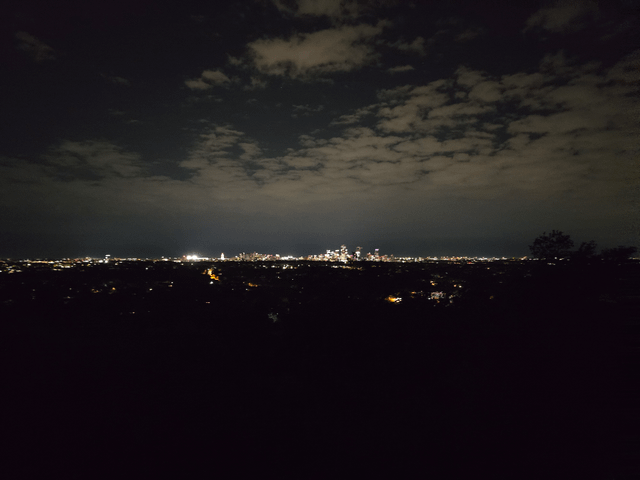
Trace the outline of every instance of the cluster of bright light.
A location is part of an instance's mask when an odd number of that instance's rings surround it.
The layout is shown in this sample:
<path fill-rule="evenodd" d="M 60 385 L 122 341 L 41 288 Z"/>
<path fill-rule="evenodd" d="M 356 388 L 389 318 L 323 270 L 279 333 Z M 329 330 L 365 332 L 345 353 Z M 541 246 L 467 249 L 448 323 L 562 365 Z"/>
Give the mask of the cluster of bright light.
<path fill-rule="evenodd" d="M 209 283 L 212 283 L 215 281 L 220 281 L 220 279 L 219 275 L 216 274 L 213 268 L 212 268 L 205 270 L 204 274 L 208 275 L 211 278 L 212 282 Z"/>
<path fill-rule="evenodd" d="M 223 252 L 220 256 L 218 260 L 253 261 L 286 260 L 297 260 L 324 261 L 348 263 L 351 260 L 359 260 L 379 262 L 398 262 L 402 263 L 413 262 L 436 261 L 471 262 L 487 262 L 513 260 L 513 258 L 503 257 L 486 257 L 452 256 L 402 257 L 396 257 L 393 255 L 381 255 L 378 248 L 374 249 L 374 253 L 362 254 L 362 247 L 357 247 L 356 251 L 350 254 L 347 246 L 343 244 L 339 249 L 333 250 L 327 249 L 325 254 L 308 255 L 299 257 L 292 255 L 282 256 L 278 254 L 243 253 L 239 254 L 232 258 L 226 258 Z M 202 257 L 197 254 L 190 254 L 182 257 L 182 261 L 198 261 L 217 260 L 217 258 Z M 519 260 L 526 260 L 527 256 L 519 258 Z M 107 255 L 104 262 L 111 260 Z"/>

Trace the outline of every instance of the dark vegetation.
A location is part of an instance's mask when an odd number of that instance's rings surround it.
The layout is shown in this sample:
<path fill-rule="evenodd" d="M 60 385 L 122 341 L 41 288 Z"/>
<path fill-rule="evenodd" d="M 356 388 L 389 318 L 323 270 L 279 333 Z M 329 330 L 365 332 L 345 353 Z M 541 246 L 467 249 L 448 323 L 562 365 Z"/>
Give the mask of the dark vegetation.
<path fill-rule="evenodd" d="M 218 263 L 128 262 L 77 267 L 63 271 L 35 268 L 0 276 L 0 313 L 2 321 L 5 432 L 15 478 L 122 476 L 149 477 L 153 472 L 185 477 L 197 471 L 213 476 L 279 475 L 284 469 L 301 478 L 379 474 L 387 477 L 462 478 L 465 472 L 493 478 L 623 478 L 628 448 L 617 440 L 621 408 L 618 393 L 625 363 L 620 347 L 627 328 L 640 316 L 639 263 L 596 260 L 581 262 L 508 262 L 404 264 L 400 263 Z"/>
<path fill-rule="evenodd" d="M 574 262 L 579 261 L 598 260 L 608 262 L 625 262 L 637 252 L 637 248 L 632 246 L 621 246 L 605 249 L 598 255 L 597 253 L 597 246 L 596 241 L 582 242 L 576 251 L 572 251 L 574 243 L 570 236 L 560 231 L 553 230 L 549 235 L 545 232 L 534 240 L 533 244 L 529 246 L 531 253 L 534 258 L 545 260 L 562 258 L 563 259 L 572 259 Z"/>

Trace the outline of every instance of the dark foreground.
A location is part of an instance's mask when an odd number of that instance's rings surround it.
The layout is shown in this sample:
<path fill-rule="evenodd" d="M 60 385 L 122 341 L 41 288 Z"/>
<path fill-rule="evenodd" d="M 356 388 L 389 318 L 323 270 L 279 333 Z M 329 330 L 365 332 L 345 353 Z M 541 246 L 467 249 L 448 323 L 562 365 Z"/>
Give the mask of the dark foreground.
<path fill-rule="evenodd" d="M 640 313 L 637 295 L 638 265 L 564 267 L 512 265 L 492 268 L 446 265 L 425 267 L 367 266 L 364 270 L 319 268 L 269 269 L 249 264 L 212 265 L 217 281 L 202 274 L 203 264 L 170 269 L 131 265 L 113 270 L 87 269 L 83 272 L 25 272 L 2 277 L 3 393 L 3 433 L 13 478 L 179 477 L 276 477 L 286 472 L 302 479 L 372 475 L 401 478 L 632 478 L 635 443 L 629 417 L 633 408 L 624 395 L 633 346 L 627 340 Z M 399 304 L 384 299 L 391 295 L 403 297 Z"/>

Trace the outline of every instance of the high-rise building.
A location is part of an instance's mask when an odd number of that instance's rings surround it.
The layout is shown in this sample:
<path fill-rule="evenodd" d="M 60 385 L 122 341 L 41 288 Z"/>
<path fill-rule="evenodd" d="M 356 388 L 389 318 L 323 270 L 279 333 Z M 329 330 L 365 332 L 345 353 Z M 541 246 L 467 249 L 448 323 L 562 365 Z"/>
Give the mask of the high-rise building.
<path fill-rule="evenodd" d="M 339 257 L 340 261 L 345 262 L 347 261 L 348 257 L 348 250 L 346 246 L 347 245 L 342 244 L 340 248 L 340 255 Z"/>

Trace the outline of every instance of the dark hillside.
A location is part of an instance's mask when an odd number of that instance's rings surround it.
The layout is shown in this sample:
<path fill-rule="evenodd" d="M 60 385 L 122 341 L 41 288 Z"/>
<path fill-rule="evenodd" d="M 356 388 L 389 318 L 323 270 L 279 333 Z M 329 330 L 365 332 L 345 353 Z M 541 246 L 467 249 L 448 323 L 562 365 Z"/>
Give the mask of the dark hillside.
<path fill-rule="evenodd" d="M 625 322 L 640 316 L 639 302 L 629 283 L 638 279 L 638 265 L 569 267 L 514 263 L 475 264 L 373 264 L 340 269 L 331 264 L 306 265 L 227 263 L 175 266 L 137 262 L 110 270 L 99 266 L 66 272 L 26 272 L 2 276 L 4 377 L 10 402 L 4 408 L 15 465 L 24 479 L 53 471 L 102 473 L 175 469 L 183 474 L 192 469 L 229 472 L 289 470 L 304 478 L 323 478 L 349 465 L 354 473 L 386 471 L 397 477 L 421 470 L 443 478 L 488 468 L 502 478 L 613 478 L 621 447 L 615 441 L 622 359 L 619 348 Z"/>

